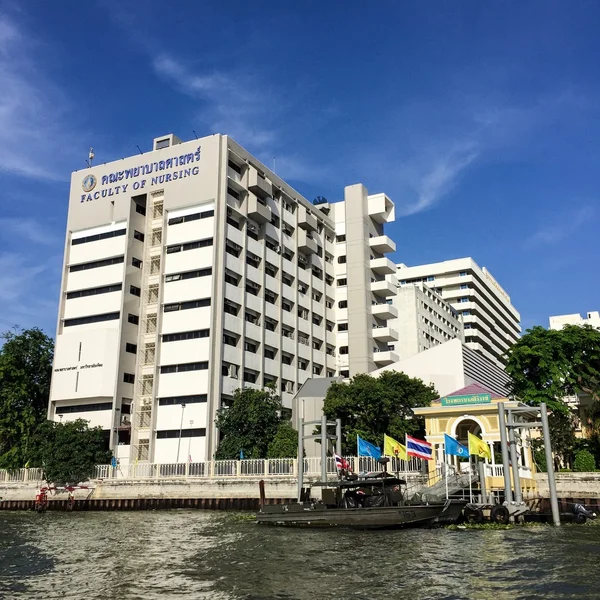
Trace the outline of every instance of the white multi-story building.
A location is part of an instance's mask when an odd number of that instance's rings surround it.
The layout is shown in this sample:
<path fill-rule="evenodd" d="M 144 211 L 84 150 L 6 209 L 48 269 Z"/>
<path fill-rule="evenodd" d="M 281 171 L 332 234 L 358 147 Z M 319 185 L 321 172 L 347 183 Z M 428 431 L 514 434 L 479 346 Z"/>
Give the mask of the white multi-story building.
<path fill-rule="evenodd" d="M 503 357 L 507 349 L 519 339 L 521 330 L 519 313 L 512 304 L 509 296 L 486 268 L 480 268 L 472 258 L 461 258 L 437 263 L 409 267 L 403 264 L 398 264 L 397 277 L 401 286 L 422 282 L 432 289 L 451 305 L 463 322 L 464 340 L 468 347 L 478 351 L 502 368 L 505 362 Z"/>
<path fill-rule="evenodd" d="M 346 187 L 344 202 L 313 205 L 227 136 L 215 135 L 184 143 L 170 134 L 154 140 L 153 151 L 77 172 L 72 175 L 49 416 L 53 420 L 82 418 L 106 431 L 107 442 L 121 461 L 185 462 L 189 455 L 195 462 L 212 458 L 219 441 L 214 422 L 217 410 L 228 402 L 237 388 L 275 384 L 286 407 L 291 407 L 293 395 L 308 377 L 329 377 L 368 372 L 397 359 L 386 348 L 394 333 L 381 334 L 394 310 L 384 301 L 396 292 L 396 284 L 384 278 L 396 268 L 384 255 L 396 248 L 383 231 L 383 224 L 394 219 L 394 204 L 383 194 L 370 196 L 361 184 Z"/>
<path fill-rule="evenodd" d="M 435 346 L 456 338 L 463 340 L 463 326 L 461 318 L 453 307 L 437 293 L 421 282 L 399 286 L 396 297 L 391 297 L 389 301 L 397 311 L 397 317 L 389 321 L 389 326 L 398 332 L 398 342 L 390 345 L 401 361 L 402 360 Z"/>
<path fill-rule="evenodd" d="M 588 325 L 600 329 L 600 311 L 593 311 L 587 313 L 585 317 L 583 317 L 578 313 L 555 316 L 550 316 L 549 321 L 550 329 L 556 330 L 560 330 L 566 325 Z"/>

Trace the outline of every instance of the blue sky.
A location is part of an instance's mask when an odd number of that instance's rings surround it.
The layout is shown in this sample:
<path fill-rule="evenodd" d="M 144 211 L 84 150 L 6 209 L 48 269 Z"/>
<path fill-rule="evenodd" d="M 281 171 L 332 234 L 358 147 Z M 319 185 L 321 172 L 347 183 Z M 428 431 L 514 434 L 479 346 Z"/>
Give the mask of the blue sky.
<path fill-rule="evenodd" d="M 600 68 L 600 4 L 591 2 L 384 1 L 375 3 L 342 2 L 153 2 L 46 1 L 0 2 L 0 165 L 0 329 L 38 325 L 54 336 L 70 173 L 85 166 L 88 147 L 93 146 L 100 163 L 149 149 L 153 138 L 171 131 L 185 140 L 215 132 L 229 134 L 274 169 L 309 199 L 319 195 L 341 200 L 344 186 L 362 181 L 372 193 L 385 192 L 396 202 L 397 220 L 388 230 L 397 243 L 396 261 L 411 265 L 466 256 L 487 267 L 511 296 L 525 327 L 546 323 L 549 315 L 600 309 L 599 226 Z"/>

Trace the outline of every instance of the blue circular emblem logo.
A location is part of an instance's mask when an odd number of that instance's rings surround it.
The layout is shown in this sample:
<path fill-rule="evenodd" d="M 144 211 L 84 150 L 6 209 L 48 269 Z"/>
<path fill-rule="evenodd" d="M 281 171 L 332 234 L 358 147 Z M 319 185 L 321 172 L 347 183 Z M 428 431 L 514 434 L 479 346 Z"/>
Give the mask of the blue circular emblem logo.
<path fill-rule="evenodd" d="M 89 192 L 95 188 L 97 181 L 95 176 L 91 174 L 85 177 L 82 182 L 82 187 L 84 192 Z"/>

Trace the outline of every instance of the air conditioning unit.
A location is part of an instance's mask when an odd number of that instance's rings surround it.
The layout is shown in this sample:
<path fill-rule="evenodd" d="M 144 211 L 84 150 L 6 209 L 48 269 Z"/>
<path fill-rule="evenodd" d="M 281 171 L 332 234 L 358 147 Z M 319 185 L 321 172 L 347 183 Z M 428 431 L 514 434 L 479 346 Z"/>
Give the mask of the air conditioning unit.
<path fill-rule="evenodd" d="M 286 382 L 285 387 L 285 391 L 288 393 L 293 393 L 293 382 Z"/>
<path fill-rule="evenodd" d="M 238 379 L 238 366 L 236 365 L 229 365 L 228 371 L 228 375 L 229 377 L 234 379 Z"/>
<path fill-rule="evenodd" d="M 275 252 L 279 254 L 283 253 L 282 252 L 282 247 L 279 245 L 277 245 L 275 249 Z"/>
<path fill-rule="evenodd" d="M 233 211 L 232 208 L 228 207 L 227 208 L 227 216 L 231 216 L 233 215 Z"/>

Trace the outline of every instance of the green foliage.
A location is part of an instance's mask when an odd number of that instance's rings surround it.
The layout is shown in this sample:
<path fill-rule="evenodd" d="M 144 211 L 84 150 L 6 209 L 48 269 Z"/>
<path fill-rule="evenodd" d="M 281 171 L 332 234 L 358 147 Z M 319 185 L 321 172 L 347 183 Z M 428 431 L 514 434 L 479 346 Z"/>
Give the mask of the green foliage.
<path fill-rule="evenodd" d="M 547 463 L 544 449 L 539 447 L 534 447 L 533 452 L 533 456 L 536 467 L 539 472 L 547 472 Z"/>
<path fill-rule="evenodd" d="M 31 441 L 28 451 L 28 458 L 31 467 L 43 467 L 46 480 L 55 484 L 76 483 L 88 480 L 94 473 L 96 464 L 106 464 L 110 462 L 112 454 L 106 450 L 103 433 L 101 427 L 89 428 L 86 421 L 80 419 L 70 422 L 60 423 L 45 421 L 37 429 Z"/>
<path fill-rule="evenodd" d="M 356 454 L 356 440 L 357 434 L 380 447 L 386 433 L 401 442 L 406 434 L 417 434 L 423 432 L 423 420 L 414 416 L 413 408 L 430 405 L 438 396 L 433 386 L 424 384 L 420 379 L 412 378 L 402 372 L 388 371 L 376 378 L 365 374 L 356 375 L 349 383 L 333 383 L 328 390 L 324 404 L 324 411 L 328 418 L 338 418 L 342 420 L 343 431 L 342 450 L 345 455 Z"/>
<path fill-rule="evenodd" d="M 276 435 L 269 445 L 267 455 L 268 458 L 296 458 L 298 453 L 298 432 L 293 428 L 289 422 L 282 422 L 279 426 Z"/>
<path fill-rule="evenodd" d="M 531 328 L 507 352 L 507 373 L 511 376 L 513 393 L 522 400 L 533 406 L 545 401 L 551 410 L 564 412 L 568 410 L 562 400 L 565 396 L 580 393 L 584 393 L 600 401 L 600 331 L 590 326 L 567 325 L 561 330 L 547 330 L 539 326 Z"/>
<path fill-rule="evenodd" d="M 39 329 L 35 328 L 18 332 L 12 331 L 3 333 L 0 337 L 5 341 L 0 351 L 0 468 L 13 469 L 23 467 L 27 459 L 28 447 L 35 428 L 46 419 L 48 405 L 54 344 L 52 340 Z"/>
<path fill-rule="evenodd" d="M 596 464 L 593 455 L 587 450 L 581 450 L 576 454 L 573 467 L 573 470 L 577 472 L 592 472 L 596 469 Z"/>
<path fill-rule="evenodd" d="M 216 459 L 238 459 L 242 450 L 246 458 L 260 459 L 267 458 L 269 445 L 274 439 L 277 434 L 281 421 L 282 404 L 280 398 L 272 388 L 268 388 L 262 391 L 249 388 L 235 390 L 232 404 L 219 410 L 215 421 L 221 435 L 221 440 L 216 455 Z"/>

